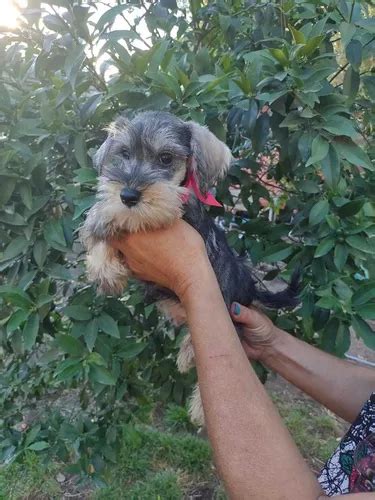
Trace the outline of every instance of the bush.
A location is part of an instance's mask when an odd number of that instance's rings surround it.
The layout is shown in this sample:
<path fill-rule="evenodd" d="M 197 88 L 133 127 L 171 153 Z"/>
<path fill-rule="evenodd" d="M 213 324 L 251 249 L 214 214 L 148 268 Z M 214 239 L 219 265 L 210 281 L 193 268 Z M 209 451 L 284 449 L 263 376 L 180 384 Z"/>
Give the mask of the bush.
<path fill-rule="evenodd" d="M 1 416 L 0 453 L 7 464 L 27 450 L 46 451 L 77 465 L 74 469 L 91 473 L 100 472 L 108 461 L 114 461 L 119 421 L 145 417 L 154 397 L 183 404 L 195 375 L 179 376 L 173 362 L 182 331 L 173 332 L 151 305 L 144 304 L 135 283 L 120 299 L 97 297 L 85 279 L 82 250 L 76 235 L 86 210 L 94 203 L 96 176 L 91 157 L 104 137 L 103 127 L 124 109 L 129 116 L 146 109 L 162 109 L 207 125 L 219 138 L 226 140 L 238 160 L 218 190 L 218 196 L 229 208 L 225 214 L 214 208 L 211 215 L 224 217 L 230 243 L 238 252 L 248 254 L 255 265 L 263 261 L 273 266 L 264 279 L 289 276 L 298 264 L 303 270 L 302 307 L 293 314 L 276 316 L 277 323 L 305 340 L 341 357 L 350 348 L 350 325 L 369 347 L 375 348 L 375 334 L 366 321 L 375 317 L 375 289 L 373 276 L 375 193 L 371 138 L 375 80 L 369 61 L 374 49 L 374 26 L 370 18 L 372 8 L 368 2 L 333 0 L 321 2 L 290 0 L 282 2 L 237 0 L 216 2 L 163 0 L 148 2 L 112 2 L 112 8 L 94 0 L 28 0 L 19 29 L 3 30 L 0 40 L 0 162 L 1 306 L 0 325 L 2 353 L 0 387 Z M 246 218 L 229 209 L 240 202 L 246 208 Z M 238 197 L 228 188 L 232 185 L 239 187 Z"/>

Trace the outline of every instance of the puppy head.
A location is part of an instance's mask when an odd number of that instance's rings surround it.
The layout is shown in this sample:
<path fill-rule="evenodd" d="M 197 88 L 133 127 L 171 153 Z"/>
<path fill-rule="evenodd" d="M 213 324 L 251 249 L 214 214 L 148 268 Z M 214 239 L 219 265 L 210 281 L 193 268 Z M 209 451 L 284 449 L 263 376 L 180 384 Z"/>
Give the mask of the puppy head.
<path fill-rule="evenodd" d="M 97 216 L 101 218 L 101 224 L 111 224 L 114 233 L 120 230 L 124 230 L 132 232 L 145 229 L 153 229 L 165 226 L 182 216 L 183 211 L 182 198 L 186 190 L 183 186 L 189 169 L 193 170 L 202 192 L 206 193 L 217 180 L 225 175 L 231 160 L 231 153 L 225 144 L 220 141 L 207 129 L 193 122 L 184 122 L 172 114 L 161 112 L 148 112 L 137 115 L 131 122 L 122 116 L 108 127 L 108 137 L 96 154 L 95 161 L 100 174 L 100 179 L 98 191 L 99 203 Z"/>

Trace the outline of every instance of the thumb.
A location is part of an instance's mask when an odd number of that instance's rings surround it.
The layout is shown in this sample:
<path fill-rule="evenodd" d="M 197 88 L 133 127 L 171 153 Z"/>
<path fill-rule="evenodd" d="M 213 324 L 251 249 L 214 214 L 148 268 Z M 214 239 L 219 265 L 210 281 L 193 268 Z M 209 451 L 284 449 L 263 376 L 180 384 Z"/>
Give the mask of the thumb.
<path fill-rule="evenodd" d="M 256 309 L 243 306 L 236 302 L 233 302 L 230 310 L 231 316 L 235 322 L 243 324 L 250 329 L 255 329 L 259 328 L 263 326 L 264 321 L 261 314 Z"/>

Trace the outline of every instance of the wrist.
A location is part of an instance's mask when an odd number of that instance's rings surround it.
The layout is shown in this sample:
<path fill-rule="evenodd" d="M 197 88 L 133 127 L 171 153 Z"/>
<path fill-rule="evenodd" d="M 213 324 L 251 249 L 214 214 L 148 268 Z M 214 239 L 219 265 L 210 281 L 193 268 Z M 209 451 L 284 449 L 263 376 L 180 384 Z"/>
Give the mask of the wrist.
<path fill-rule="evenodd" d="M 266 346 L 265 346 L 259 359 L 263 364 L 270 368 L 274 368 L 281 354 L 285 351 L 285 347 L 288 342 L 292 337 L 291 335 L 275 326 L 273 328 L 272 341 Z"/>
<path fill-rule="evenodd" d="M 175 292 L 184 306 L 187 307 L 201 296 L 207 297 L 214 291 L 215 287 L 219 288 L 216 277 L 209 260 L 206 255 L 202 255 L 198 260 L 194 261 L 189 271 L 189 276 L 179 280 L 179 285 L 176 287 Z"/>

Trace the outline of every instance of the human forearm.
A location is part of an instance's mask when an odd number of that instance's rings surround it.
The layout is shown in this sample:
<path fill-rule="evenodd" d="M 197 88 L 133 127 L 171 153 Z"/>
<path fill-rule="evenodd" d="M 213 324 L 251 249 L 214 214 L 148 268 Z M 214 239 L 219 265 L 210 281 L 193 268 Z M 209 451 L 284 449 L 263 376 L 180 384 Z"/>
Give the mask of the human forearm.
<path fill-rule="evenodd" d="M 182 300 L 187 312 L 189 327 L 192 337 L 200 386 L 208 433 L 213 447 L 217 465 L 231 498 L 282 499 L 316 499 L 320 491 L 319 485 L 305 463 L 248 361 L 228 314 L 212 269 L 207 262 L 200 267 L 198 284 L 187 291 Z"/>
<path fill-rule="evenodd" d="M 328 408 L 336 414 L 350 422 L 354 420 L 366 400 L 375 389 L 375 370 L 355 365 L 347 361 L 337 358 L 307 344 L 282 331 L 277 329 L 274 342 L 270 348 L 265 352 L 263 361 L 265 365 L 282 376 Z"/>

